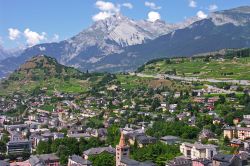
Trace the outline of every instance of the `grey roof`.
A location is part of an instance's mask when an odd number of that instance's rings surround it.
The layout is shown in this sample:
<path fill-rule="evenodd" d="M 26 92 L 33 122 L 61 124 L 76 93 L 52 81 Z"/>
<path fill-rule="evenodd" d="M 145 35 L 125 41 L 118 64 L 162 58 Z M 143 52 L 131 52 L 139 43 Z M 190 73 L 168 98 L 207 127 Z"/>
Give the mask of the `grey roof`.
<path fill-rule="evenodd" d="M 239 139 L 233 138 L 230 142 L 230 143 L 235 144 L 242 144 L 242 141 Z"/>
<path fill-rule="evenodd" d="M 84 165 L 91 164 L 91 162 L 82 158 L 81 156 L 76 155 L 72 155 L 71 157 L 70 155 L 70 159 L 77 163 Z"/>
<path fill-rule="evenodd" d="M 24 144 L 28 143 L 31 144 L 31 141 L 27 140 L 11 140 L 13 141 L 9 141 L 7 144 L 7 145 L 12 144 Z"/>
<path fill-rule="evenodd" d="M 78 133 L 76 134 L 68 134 L 68 137 L 79 138 L 90 137 L 90 135 L 86 133 Z"/>
<path fill-rule="evenodd" d="M 186 145 L 184 146 L 187 146 L 191 148 L 194 147 L 197 149 L 202 149 L 213 148 L 217 148 L 218 146 L 211 144 L 202 144 L 198 142 L 193 143 L 195 144 L 184 142 L 186 143 L 182 143 Z"/>
<path fill-rule="evenodd" d="M 176 158 L 170 161 L 167 165 L 172 166 L 192 166 L 192 162 L 191 159 L 189 159 L 185 157 L 176 157 Z"/>
<path fill-rule="evenodd" d="M 88 155 L 95 155 L 100 154 L 104 152 L 110 153 L 111 154 L 115 154 L 116 150 L 114 148 L 110 147 L 99 147 L 97 148 L 92 148 L 87 150 L 83 152 L 83 154 Z"/>
<path fill-rule="evenodd" d="M 156 166 L 156 164 L 155 164 L 150 161 L 145 161 L 147 162 L 142 162 L 138 165 L 141 166 Z"/>
<path fill-rule="evenodd" d="M 232 130 L 245 131 L 250 131 L 250 128 L 246 127 L 236 127 L 232 126 L 228 126 L 223 129 L 225 130 Z"/>
<path fill-rule="evenodd" d="M 47 160 L 52 161 L 57 161 L 58 160 L 59 162 L 59 157 L 58 157 L 54 154 L 43 154 L 38 156 L 41 160 L 45 161 L 49 161 Z"/>
<path fill-rule="evenodd" d="M 193 161 L 197 161 L 203 164 L 203 165 L 207 165 L 211 163 L 212 163 L 212 161 L 208 159 L 204 158 L 198 158 L 200 159 L 196 159 Z"/>
<path fill-rule="evenodd" d="M 145 135 L 144 133 L 133 133 L 128 135 L 129 137 L 137 140 L 139 142 L 137 143 L 146 144 L 153 143 L 157 141 L 157 139 L 153 137 Z"/>
<path fill-rule="evenodd" d="M 121 162 L 130 166 L 137 166 L 141 163 L 137 161 L 132 159 L 127 158 L 123 157 L 125 158 L 121 158 Z"/>
<path fill-rule="evenodd" d="M 222 162 L 230 163 L 233 158 L 235 155 L 231 155 L 221 154 L 217 154 L 213 156 L 213 160 L 219 161 Z"/>
<path fill-rule="evenodd" d="M 179 137 L 173 136 L 165 136 L 160 138 L 162 139 L 160 140 L 179 140 Z"/>
<path fill-rule="evenodd" d="M 30 162 L 31 166 L 46 166 L 46 164 L 37 157 L 39 156 L 32 155 L 29 159 L 29 164 Z"/>

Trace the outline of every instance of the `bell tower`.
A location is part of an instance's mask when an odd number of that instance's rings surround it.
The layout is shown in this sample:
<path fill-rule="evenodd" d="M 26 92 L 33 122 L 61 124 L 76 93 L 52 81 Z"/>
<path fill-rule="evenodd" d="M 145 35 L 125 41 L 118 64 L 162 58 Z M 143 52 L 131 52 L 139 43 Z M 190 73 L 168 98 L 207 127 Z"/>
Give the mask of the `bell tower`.
<path fill-rule="evenodd" d="M 120 140 L 118 145 L 116 145 L 116 166 L 120 166 L 121 165 L 120 162 L 122 158 L 129 158 L 129 146 L 127 146 L 125 142 L 125 138 L 123 132 L 121 132 L 121 135 Z"/>

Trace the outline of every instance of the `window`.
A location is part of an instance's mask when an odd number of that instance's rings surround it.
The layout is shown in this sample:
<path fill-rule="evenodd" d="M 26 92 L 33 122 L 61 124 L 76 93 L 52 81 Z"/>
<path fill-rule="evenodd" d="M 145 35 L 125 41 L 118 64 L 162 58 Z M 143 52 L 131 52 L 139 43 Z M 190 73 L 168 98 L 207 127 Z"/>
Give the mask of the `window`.
<path fill-rule="evenodd" d="M 210 151 L 210 157 L 213 157 L 213 151 Z"/>

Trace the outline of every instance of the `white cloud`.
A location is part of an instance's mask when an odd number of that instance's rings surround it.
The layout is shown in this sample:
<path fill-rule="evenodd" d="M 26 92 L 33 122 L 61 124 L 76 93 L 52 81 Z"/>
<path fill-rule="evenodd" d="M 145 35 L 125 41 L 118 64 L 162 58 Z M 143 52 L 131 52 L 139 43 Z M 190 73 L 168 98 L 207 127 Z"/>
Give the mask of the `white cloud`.
<path fill-rule="evenodd" d="M 46 48 L 41 46 L 39 46 L 40 51 L 46 51 Z"/>
<path fill-rule="evenodd" d="M 108 18 L 113 15 L 111 12 L 99 12 L 99 13 L 93 16 L 92 19 L 94 21 L 98 21 L 103 20 L 107 18 Z"/>
<path fill-rule="evenodd" d="M 189 7 L 196 8 L 197 6 L 197 4 L 195 0 L 189 0 Z"/>
<path fill-rule="evenodd" d="M 210 5 L 208 9 L 210 10 L 208 11 L 214 11 L 218 9 L 218 6 L 215 4 L 211 4 L 213 5 Z"/>
<path fill-rule="evenodd" d="M 197 12 L 197 16 L 202 19 L 203 19 L 207 18 L 207 14 L 206 14 L 202 11 L 201 10 Z"/>
<path fill-rule="evenodd" d="M 92 19 L 94 21 L 104 20 L 105 19 L 111 16 L 120 11 L 120 4 L 116 5 L 111 2 L 107 2 L 100 0 L 96 2 L 95 5 L 100 11 L 100 12 L 93 16 Z"/>
<path fill-rule="evenodd" d="M 158 10 L 162 8 L 161 6 L 157 6 L 156 4 L 152 2 L 146 1 L 145 3 L 145 7 L 146 6 L 152 9 L 153 10 Z"/>
<path fill-rule="evenodd" d="M 8 29 L 9 33 L 9 39 L 11 40 L 15 40 L 20 37 L 21 32 L 17 29 L 11 28 Z"/>
<path fill-rule="evenodd" d="M 160 14 L 157 12 L 152 11 L 148 13 L 148 21 L 155 22 L 156 20 L 160 20 L 161 18 Z"/>
<path fill-rule="evenodd" d="M 36 32 L 32 31 L 28 28 L 26 30 L 25 28 L 24 35 L 25 39 L 26 37 L 26 41 L 29 46 L 32 46 L 39 43 L 41 42 L 39 41 L 46 40 L 46 34 L 47 33 L 43 32 L 40 34 Z"/>
<path fill-rule="evenodd" d="M 122 6 L 128 8 L 128 9 L 132 9 L 133 7 L 134 6 L 130 3 L 123 3 Z"/>
<path fill-rule="evenodd" d="M 96 4 L 95 4 L 98 9 L 102 11 L 111 12 L 119 12 L 120 11 L 119 7 L 115 5 L 111 2 L 99 1 L 97 1 Z"/>

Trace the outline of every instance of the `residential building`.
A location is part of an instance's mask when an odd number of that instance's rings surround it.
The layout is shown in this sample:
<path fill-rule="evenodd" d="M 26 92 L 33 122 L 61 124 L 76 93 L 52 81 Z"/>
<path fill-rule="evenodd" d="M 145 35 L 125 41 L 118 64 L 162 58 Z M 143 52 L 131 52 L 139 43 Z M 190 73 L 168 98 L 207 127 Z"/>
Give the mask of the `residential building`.
<path fill-rule="evenodd" d="M 188 157 L 192 159 L 204 158 L 211 159 L 216 153 L 217 155 L 217 148 L 219 148 L 215 145 L 209 144 L 205 145 L 197 142 L 193 144 L 184 142 L 186 143 L 184 143 L 181 144 L 180 148 L 181 154 L 182 152 L 185 157 Z"/>
<path fill-rule="evenodd" d="M 89 156 L 98 155 L 105 152 L 111 154 L 115 155 L 116 154 L 116 150 L 112 147 L 111 146 L 107 147 L 103 147 L 93 148 L 87 150 L 83 152 L 83 158 L 87 160 L 89 157 Z"/>
<path fill-rule="evenodd" d="M 141 147 L 151 144 L 156 143 L 157 139 L 153 137 L 145 135 L 144 133 L 132 133 L 134 134 L 129 134 L 128 137 L 129 140 L 128 140 L 131 145 L 134 145 L 135 141 L 137 141 L 139 147 Z"/>
<path fill-rule="evenodd" d="M 237 137 L 237 138 L 241 140 L 246 140 L 244 139 L 250 138 L 250 128 L 246 127 L 235 127 L 229 126 L 225 128 L 224 129 L 224 137 L 226 137 L 227 136 L 230 140 Z"/>
<path fill-rule="evenodd" d="M 6 146 L 7 146 L 7 154 L 16 153 L 30 152 L 31 154 L 32 150 L 32 146 L 31 141 L 27 140 L 20 140 L 16 141 L 9 141 Z"/>
<path fill-rule="evenodd" d="M 213 156 L 213 160 L 212 162 L 213 166 L 225 166 L 223 165 L 228 166 L 242 166 L 242 162 L 238 155 L 229 155 L 221 154 L 217 154 Z"/>

